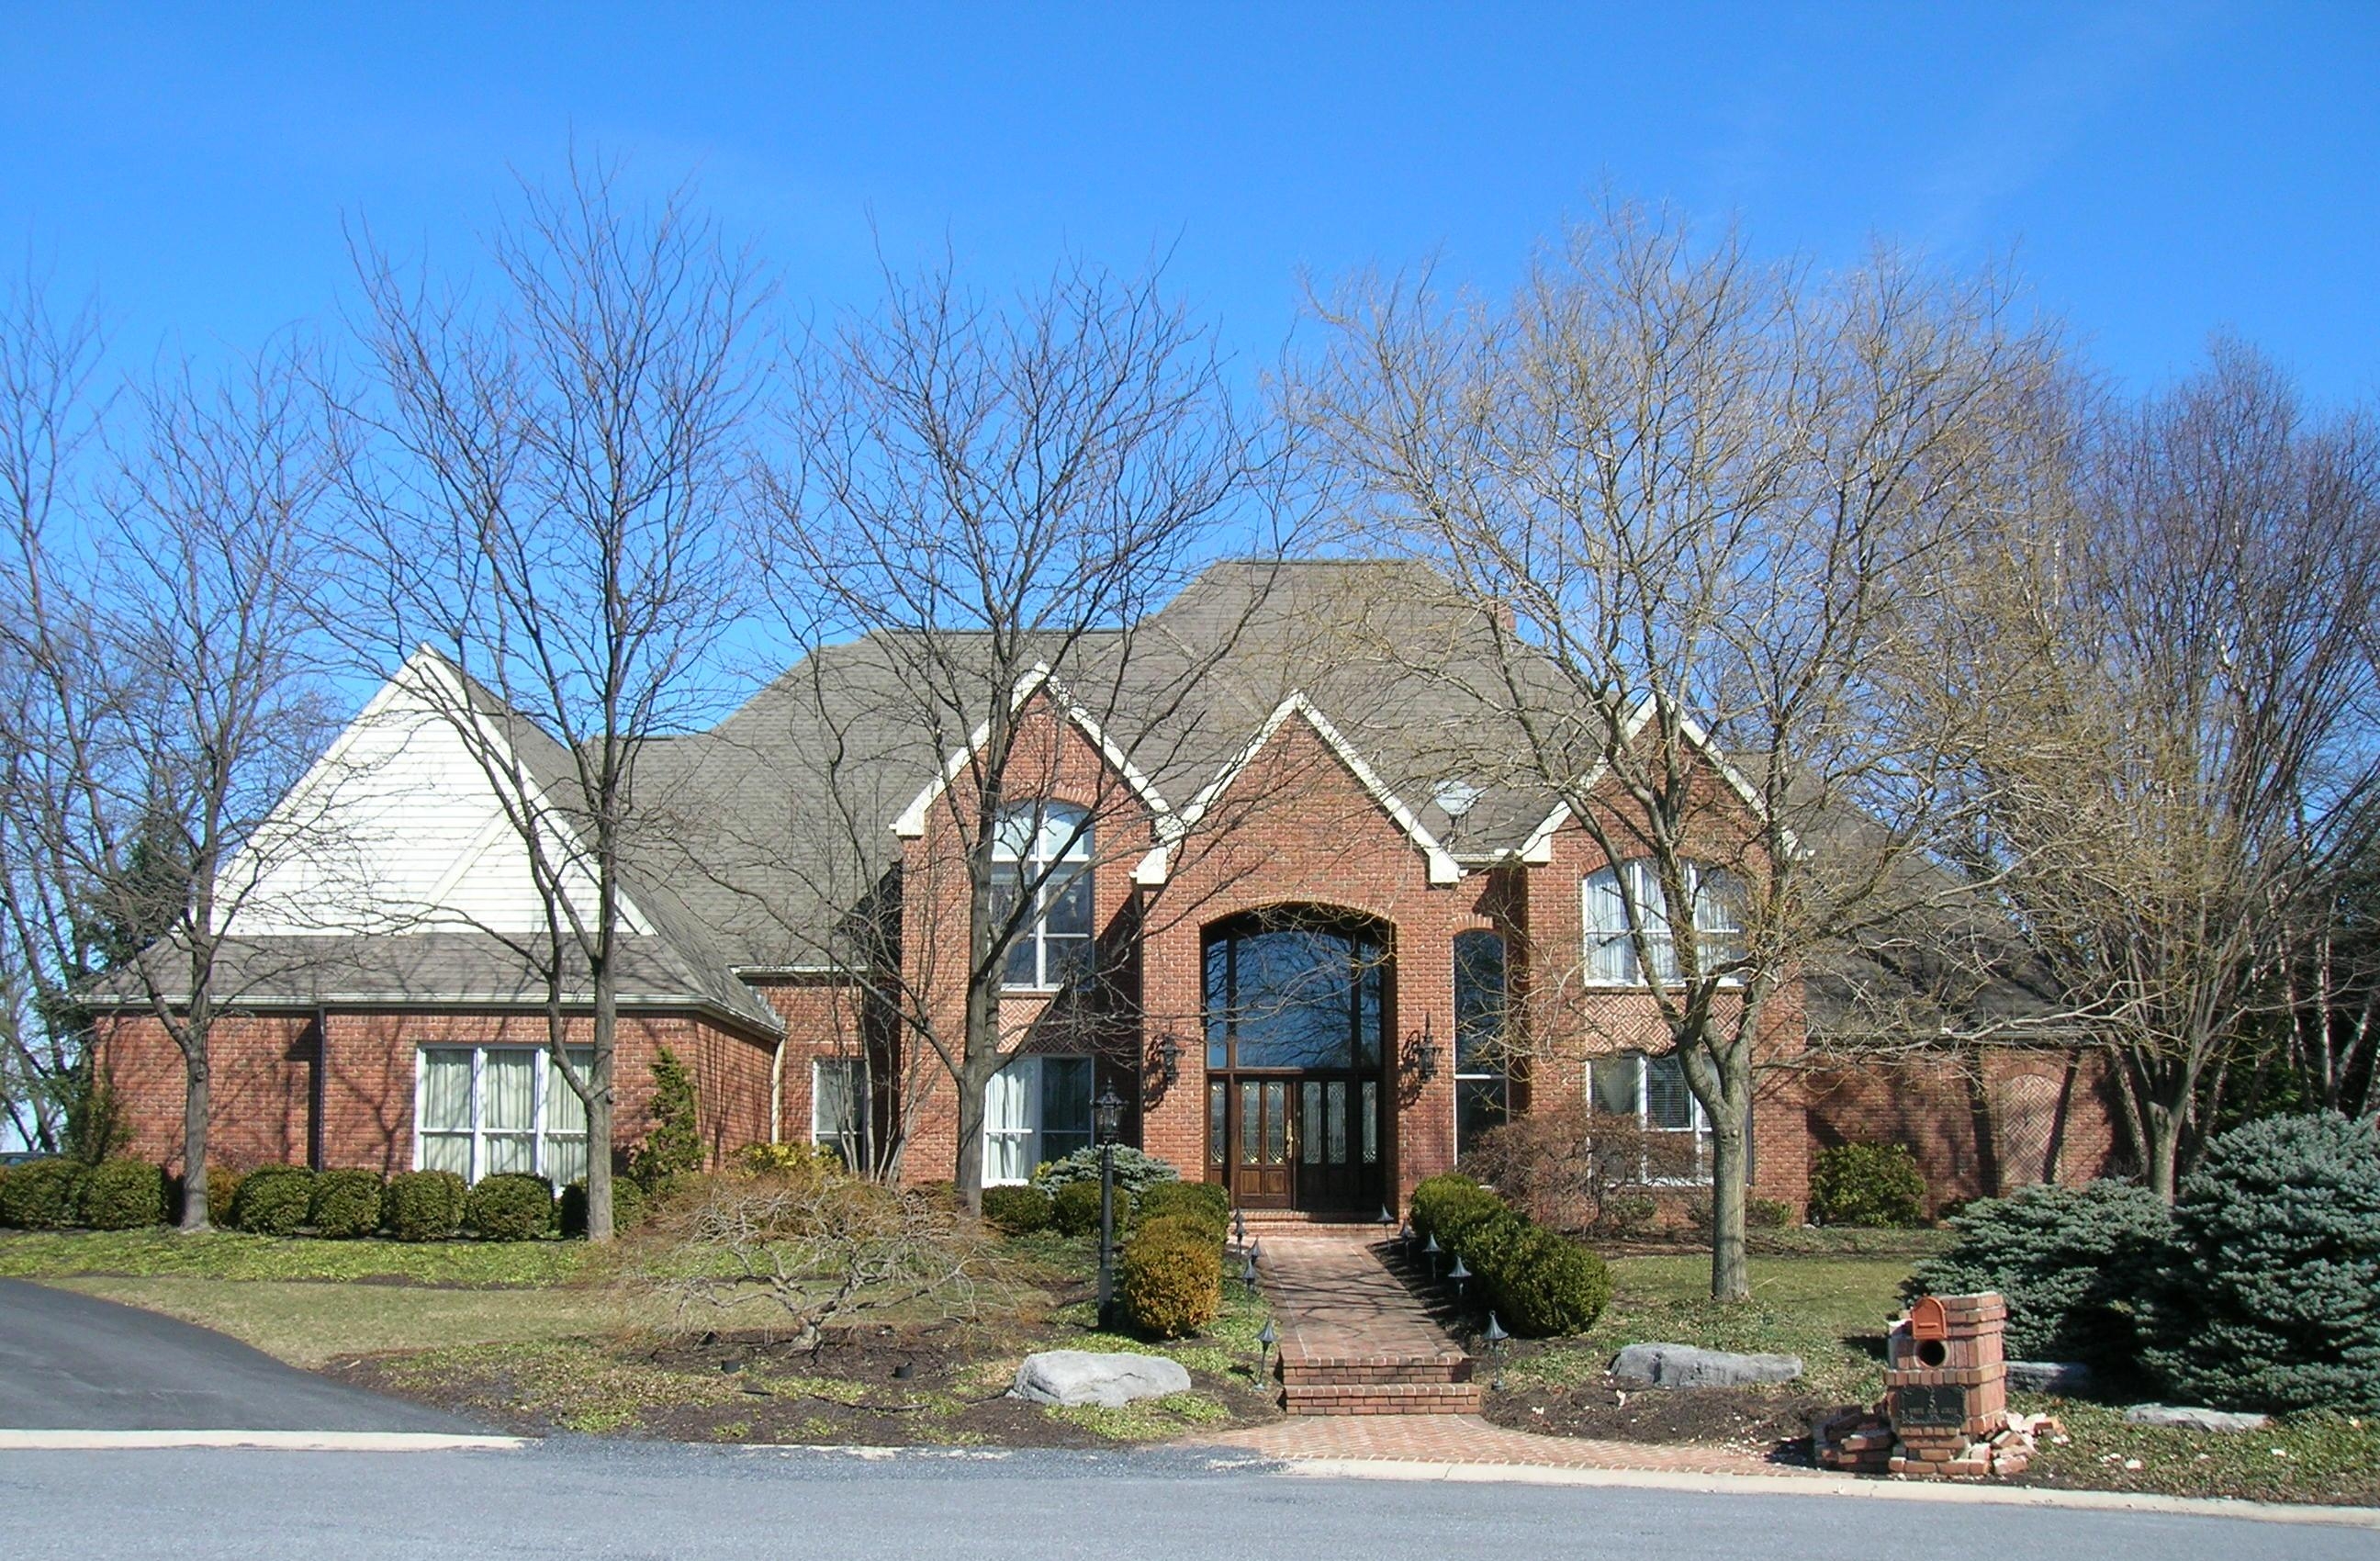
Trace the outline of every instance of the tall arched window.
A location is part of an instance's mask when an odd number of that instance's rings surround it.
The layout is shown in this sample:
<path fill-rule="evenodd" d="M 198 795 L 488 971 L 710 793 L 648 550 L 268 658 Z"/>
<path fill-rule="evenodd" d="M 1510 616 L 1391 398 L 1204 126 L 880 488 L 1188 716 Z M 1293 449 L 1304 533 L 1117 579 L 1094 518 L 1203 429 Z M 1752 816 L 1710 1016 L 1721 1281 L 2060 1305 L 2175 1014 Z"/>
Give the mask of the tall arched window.
<path fill-rule="evenodd" d="M 1583 887 L 1586 979 L 1598 984 L 1638 985 L 1645 981 L 1631 935 L 1629 911 L 1633 905 L 1652 958 L 1651 981 L 1669 984 L 1679 979 L 1675 944 L 1657 872 L 1651 861 L 1639 858 L 1588 875 Z M 1689 864 L 1686 873 L 1694 908 L 1695 942 L 1705 968 L 1742 958 L 1742 892 L 1738 881 L 1723 870 Z"/>
<path fill-rule="evenodd" d="M 1505 940 L 1500 933 L 1487 928 L 1458 932 L 1452 940 L 1458 1154 L 1468 1152 L 1482 1134 L 1506 1122 L 1510 1112 L 1510 1052 L 1505 1041 L 1508 981 Z"/>
<path fill-rule="evenodd" d="M 1008 950 L 1002 982 L 1007 987 L 1054 990 L 1089 974 L 1093 962 L 1093 825 L 1082 808 L 1038 802 L 1008 809 L 999 818 L 992 848 L 991 912 L 996 925 L 1003 925 L 1024 901 L 1031 903 Z"/>

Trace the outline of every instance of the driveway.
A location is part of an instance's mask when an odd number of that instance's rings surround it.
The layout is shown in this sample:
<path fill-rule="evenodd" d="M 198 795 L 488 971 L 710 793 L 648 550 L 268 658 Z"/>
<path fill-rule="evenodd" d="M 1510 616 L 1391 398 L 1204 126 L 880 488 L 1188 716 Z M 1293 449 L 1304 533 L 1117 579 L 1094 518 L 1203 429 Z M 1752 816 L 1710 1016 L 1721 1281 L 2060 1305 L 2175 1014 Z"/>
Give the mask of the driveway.
<path fill-rule="evenodd" d="M 83 1295 L 18 1281 L 0 1280 L 0 1430 L 201 1430 L 468 1434 L 482 1429 L 448 1414 L 384 1398 L 305 1373 L 226 1337 L 168 1317 Z"/>

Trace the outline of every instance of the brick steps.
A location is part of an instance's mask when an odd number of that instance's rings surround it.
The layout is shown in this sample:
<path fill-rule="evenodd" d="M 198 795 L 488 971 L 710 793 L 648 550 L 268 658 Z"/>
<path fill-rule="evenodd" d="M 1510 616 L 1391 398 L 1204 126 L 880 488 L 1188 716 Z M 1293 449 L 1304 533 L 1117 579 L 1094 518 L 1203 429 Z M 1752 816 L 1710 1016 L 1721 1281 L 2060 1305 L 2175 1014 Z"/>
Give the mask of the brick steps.
<path fill-rule="evenodd" d="M 1384 1382 L 1335 1385 L 1285 1385 L 1283 1391 L 1283 1409 L 1292 1415 L 1311 1416 L 1405 1414 L 1475 1414 L 1481 1411 L 1481 1390 L 1475 1383 L 1433 1382 Z"/>
<path fill-rule="evenodd" d="M 1282 1340 L 1275 1369 L 1283 1410 L 1294 1416 L 1476 1415 L 1481 1410 L 1481 1389 L 1472 1380 L 1474 1361 L 1438 1325 L 1403 1279 L 1386 1265 L 1378 1226 L 1353 1227 L 1348 1235 L 1330 1238 L 1311 1225 L 1260 1225 L 1251 1219 L 1248 1235 L 1259 1243 L 1259 1265 L 1279 1315 Z"/>

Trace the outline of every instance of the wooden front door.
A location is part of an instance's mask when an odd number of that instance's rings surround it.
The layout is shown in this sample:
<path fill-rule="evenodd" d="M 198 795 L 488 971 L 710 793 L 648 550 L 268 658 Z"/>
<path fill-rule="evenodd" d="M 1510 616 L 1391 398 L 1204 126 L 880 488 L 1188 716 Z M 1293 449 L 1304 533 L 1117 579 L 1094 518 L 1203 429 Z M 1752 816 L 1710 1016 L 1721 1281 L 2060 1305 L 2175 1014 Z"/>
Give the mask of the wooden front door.
<path fill-rule="evenodd" d="M 1388 973 L 1386 941 L 1361 925 L 1312 914 L 1273 912 L 1228 923 L 1210 931 L 1206 947 L 1206 1022 L 1208 1044 L 1208 1179 L 1227 1185 L 1236 1206 L 1368 1214 L 1379 1207 L 1385 1180 Z"/>

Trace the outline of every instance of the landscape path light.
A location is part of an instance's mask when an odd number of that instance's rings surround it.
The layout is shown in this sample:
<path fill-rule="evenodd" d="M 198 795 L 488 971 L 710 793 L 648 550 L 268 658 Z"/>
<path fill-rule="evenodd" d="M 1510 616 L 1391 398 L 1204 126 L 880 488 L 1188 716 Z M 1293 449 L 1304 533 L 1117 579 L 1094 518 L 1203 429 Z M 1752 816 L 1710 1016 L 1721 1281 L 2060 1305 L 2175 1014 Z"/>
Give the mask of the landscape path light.
<path fill-rule="evenodd" d="M 1100 1145 L 1100 1188 L 1098 1290 L 1098 1326 L 1103 1331 L 1111 1331 L 1115 1325 L 1114 1285 L 1115 1247 L 1113 1213 L 1114 1150 L 1122 1121 L 1123 1103 L 1110 1082 L 1093 1104 L 1094 1128 Z"/>

